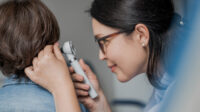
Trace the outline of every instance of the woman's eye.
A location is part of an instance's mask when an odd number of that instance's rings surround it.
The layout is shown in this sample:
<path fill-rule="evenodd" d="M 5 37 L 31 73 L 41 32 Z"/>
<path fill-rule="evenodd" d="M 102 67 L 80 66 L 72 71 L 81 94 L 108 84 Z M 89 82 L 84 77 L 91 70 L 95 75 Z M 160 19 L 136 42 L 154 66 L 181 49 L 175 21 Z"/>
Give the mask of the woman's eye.
<path fill-rule="evenodd" d="M 108 42 L 110 40 L 106 39 L 105 38 L 104 42 Z"/>
<path fill-rule="evenodd" d="M 109 42 L 109 39 L 103 39 L 105 40 L 101 40 L 100 43 L 103 45 L 107 46 Z"/>
<path fill-rule="evenodd" d="M 105 40 L 104 41 L 104 45 L 107 46 L 109 46 L 107 45 L 111 42 L 109 41 L 111 40 L 107 39 Z"/>
<path fill-rule="evenodd" d="M 106 40 L 103 40 L 104 44 L 106 44 L 110 41 L 108 39 L 104 39 Z"/>

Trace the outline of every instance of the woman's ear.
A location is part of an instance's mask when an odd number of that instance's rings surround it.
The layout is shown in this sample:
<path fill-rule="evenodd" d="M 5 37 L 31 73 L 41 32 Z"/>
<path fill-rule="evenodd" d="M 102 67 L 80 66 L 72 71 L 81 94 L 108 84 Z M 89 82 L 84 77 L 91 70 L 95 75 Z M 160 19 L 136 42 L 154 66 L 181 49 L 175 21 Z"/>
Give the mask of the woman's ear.
<path fill-rule="evenodd" d="M 142 47 L 144 47 L 148 46 L 150 36 L 148 28 L 147 29 L 146 25 L 142 24 L 138 24 L 135 26 L 135 30 L 137 37 L 137 41 L 138 39 L 139 45 L 140 43 Z"/>

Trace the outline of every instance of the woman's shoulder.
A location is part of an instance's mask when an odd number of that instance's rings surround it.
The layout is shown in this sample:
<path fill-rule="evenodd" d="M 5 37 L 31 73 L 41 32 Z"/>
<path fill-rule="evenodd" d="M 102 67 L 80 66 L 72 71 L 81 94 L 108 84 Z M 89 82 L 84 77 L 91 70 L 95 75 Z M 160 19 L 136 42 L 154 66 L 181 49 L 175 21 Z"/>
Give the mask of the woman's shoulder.
<path fill-rule="evenodd" d="M 153 94 L 152 95 L 150 99 L 148 104 L 147 105 L 145 109 L 145 112 L 149 112 L 153 111 L 151 112 L 156 112 L 155 110 L 159 109 L 159 107 L 160 107 L 163 100 L 166 96 L 172 87 L 174 85 L 175 81 L 172 76 L 171 76 L 167 73 L 165 73 L 162 78 L 161 81 L 162 84 L 166 86 L 166 88 L 164 89 L 160 89 L 154 88 Z"/>

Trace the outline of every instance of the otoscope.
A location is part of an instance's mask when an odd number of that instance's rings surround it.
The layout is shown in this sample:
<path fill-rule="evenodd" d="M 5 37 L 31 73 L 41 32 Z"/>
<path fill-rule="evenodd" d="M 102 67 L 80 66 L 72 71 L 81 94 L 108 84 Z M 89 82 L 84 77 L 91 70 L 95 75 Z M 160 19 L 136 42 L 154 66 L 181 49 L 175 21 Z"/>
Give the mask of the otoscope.
<path fill-rule="evenodd" d="M 82 75 L 84 78 L 84 83 L 88 84 L 90 86 L 89 93 L 90 97 L 94 99 L 94 97 L 95 99 L 98 95 L 94 88 L 93 87 L 93 86 L 87 77 L 85 73 L 81 67 L 75 56 L 76 54 L 76 49 L 73 47 L 72 42 L 73 41 L 66 41 L 63 46 L 62 49 L 61 49 L 64 54 L 67 58 L 67 60 L 69 63 L 74 69 L 76 73 Z"/>

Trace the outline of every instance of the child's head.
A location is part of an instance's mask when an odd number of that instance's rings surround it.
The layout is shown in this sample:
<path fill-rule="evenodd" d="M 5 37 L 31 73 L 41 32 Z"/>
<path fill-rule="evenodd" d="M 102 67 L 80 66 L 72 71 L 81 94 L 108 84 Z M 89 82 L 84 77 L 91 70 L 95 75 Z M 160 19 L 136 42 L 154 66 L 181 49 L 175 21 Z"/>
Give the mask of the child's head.
<path fill-rule="evenodd" d="M 8 0 L 0 5 L 0 69 L 5 76 L 9 76 L 13 74 L 15 74 L 19 77 L 25 77 L 24 68 L 31 65 L 32 63 L 33 58 L 38 54 L 41 49 L 43 49 L 46 45 L 53 44 L 59 40 L 60 33 L 59 28 L 57 21 L 55 17 L 49 9 L 39 0 Z"/>

